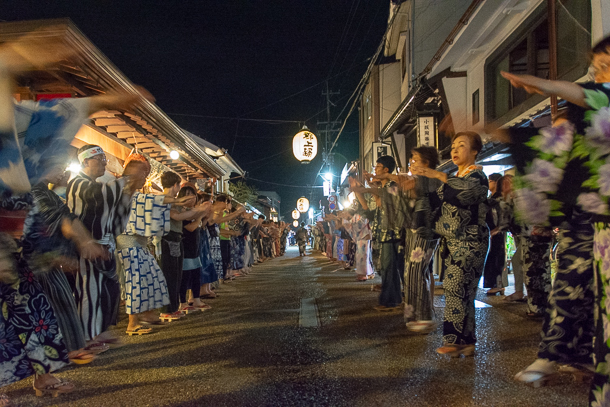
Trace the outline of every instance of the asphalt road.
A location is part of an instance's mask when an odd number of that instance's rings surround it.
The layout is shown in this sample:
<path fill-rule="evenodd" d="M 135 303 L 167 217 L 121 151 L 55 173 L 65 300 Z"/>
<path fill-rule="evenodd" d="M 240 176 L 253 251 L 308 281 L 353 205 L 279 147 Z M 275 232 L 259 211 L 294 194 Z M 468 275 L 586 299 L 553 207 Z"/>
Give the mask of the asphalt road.
<path fill-rule="evenodd" d="M 478 354 L 472 358 L 451 359 L 434 353 L 441 341 L 441 328 L 426 336 L 412 334 L 405 329 L 402 313 L 379 313 L 373 310 L 377 296 L 369 283 L 356 282 L 354 271 L 335 270 L 336 266 L 317 254 L 300 259 L 297 248 L 290 248 L 285 256 L 255 266 L 253 273 L 218 289 L 219 298 L 209 301 L 213 309 L 188 316 L 150 335 L 129 337 L 125 335 L 126 318 L 115 328 L 128 345 L 106 352 L 90 365 L 66 367 L 57 375 L 76 384 L 76 392 L 56 398 L 38 398 L 33 395 L 31 378 L 3 389 L 16 406 L 413 406 L 586 406 L 589 386 L 573 382 L 570 376 L 561 377 L 556 385 L 535 390 L 513 381 L 513 375 L 535 359 L 540 323 L 526 319 L 524 305 L 503 303 L 501 297 L 487 298 L 481 291 L 477 313 Z M 436 296 L 435 303 L 440 317 L 443 310 L 443 296 Z"/>

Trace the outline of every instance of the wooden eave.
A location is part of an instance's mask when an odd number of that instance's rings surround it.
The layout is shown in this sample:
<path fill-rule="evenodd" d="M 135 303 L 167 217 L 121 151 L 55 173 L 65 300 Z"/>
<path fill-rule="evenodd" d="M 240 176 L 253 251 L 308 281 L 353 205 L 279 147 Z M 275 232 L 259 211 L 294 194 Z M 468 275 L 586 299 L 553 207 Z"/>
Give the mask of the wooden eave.
<path fill-rule="evenodd" d="M 73 57 L 54 68 L 42 71 L 33 70 L 25 73 L 16 79 L 21 87 L 17 90 L 21 95 L 44 93 L 69 93 L 76 97 L 92 96 L 110 91 L 137 92 L 130 80 L 104 55 L 90 41 L 68 18 L 55 20 L 40 20 L 0 23 L 0 43 L 18 38 L 24 35 L 54 36 L 67 46 L 76 51 Z M 174 122 L 154 103 L 143 100 L 132 110 L 127 112 L 113 110 L 97 112 L 91 116 L 91 125 L 114 137 L 122 142 L 147 154 L 152 158 L 190 178 L 217 177 L 224 175 L 225 171 L 210 158 L 201 147 L 192 141 L 180 127 Z M 178 160 L 169 159 L 169 153 L 172 149 L 181 153 Z"/>

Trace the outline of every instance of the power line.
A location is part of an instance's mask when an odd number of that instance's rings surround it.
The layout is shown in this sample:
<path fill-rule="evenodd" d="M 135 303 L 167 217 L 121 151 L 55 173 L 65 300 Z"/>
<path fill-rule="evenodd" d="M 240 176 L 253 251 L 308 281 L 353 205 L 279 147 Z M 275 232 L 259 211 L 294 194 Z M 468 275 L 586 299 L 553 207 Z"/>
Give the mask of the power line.
<path fill-rule="evenodd" d="M 270 123 L 301 123 L 304 121 L 290 120 L 268 119 L 249 119 L 240 117 L 218 116 L 201 115 L 193 114 L 171 113 L 167 113 L 168 115 L 189 117 L 204 118 L 216 119 L 223 120 L 229 120 L 248 121 Z"/>
<path fill-rule="evenodd" d="M 252 161 L 244 164 L 239 165 L 242 166 L 243 166 L 255 163 L 269 159 L 280 155 L 292 150 L 292 147 L 289 148 L 284 150 L 276 154 L 257 160 Z"/>
<path fill-rule="evenodd" d="M 388 24 L 388 26 L 381 40 L 373 57 L 372 57 L 365 73 L 358 84 L 356 88 L 337 117 L 337 119 L 341 116 L 353 98 L 354 98 L 349 111 L 331 147 L 326 154 L 330 155 L 332 151 L 343 131 L 351 114 L 353 111 L 358 101 L 357 97 L 365 87 L 374 66 L 385 45 L 386 39 L 390 31 L 395 20 L 399 13 L 395 12 Z M 316 176 L 316 180 L 320 174 L 326 163 L 323 163 Z"/>
<path fill-rule="evenodd" d="M 250 180 L 278 186 L 288 187 L 299 188 L 324 188 L 321 186 L 310 185 L 304 186 L 293 185 L 278 183 L 261 180 L 247 176 L 243 178 Z"/>

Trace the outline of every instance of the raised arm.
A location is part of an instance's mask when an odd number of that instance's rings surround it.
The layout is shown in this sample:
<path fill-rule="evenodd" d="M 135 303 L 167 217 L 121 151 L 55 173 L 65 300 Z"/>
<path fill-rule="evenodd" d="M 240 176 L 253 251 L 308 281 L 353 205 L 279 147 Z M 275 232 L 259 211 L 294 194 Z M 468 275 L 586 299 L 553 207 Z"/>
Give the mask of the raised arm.
<path fill-rule="evenodd" d="M 566 100 L 574 104 L 585 108 L 589 107 L 585 100 L 585 94 L 582 87 L 575 83 L 566 81 L 549 80 L 540 78 L 530 75 L 518 75 L 502 71 L 501 74 L 505 79 L 509 80 L 512 86 L 518 88 L 522 88 L 529 93 L 537 93 L 546 96 L 556 96 Z"/>

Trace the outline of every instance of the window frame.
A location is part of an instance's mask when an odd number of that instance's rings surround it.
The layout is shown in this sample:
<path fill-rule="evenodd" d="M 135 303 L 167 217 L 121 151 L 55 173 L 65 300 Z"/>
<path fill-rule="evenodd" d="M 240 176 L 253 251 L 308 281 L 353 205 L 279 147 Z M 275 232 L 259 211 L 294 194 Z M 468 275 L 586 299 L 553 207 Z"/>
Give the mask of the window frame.
<path fill-rule="evenodd" d="M 495 71 L 501 61 L 502 61 L 522 42 L 527 39 L 535 30 L 538 26 L 548 19 L 548 14 L 546 2 L 543 2 L 522 23 L 485 61 L 484 70 L 484 85 L 486 90 L 484 93 L 485 113 L 483 118 L 486 124 L 497 122 L 498 123 L 506 123 L 545 100 L 547 97 L 538 94 L 532 95 L 522 102 L 514 106 L 502 115 L 495 117 L 496 105 L 496 91 L 495 84 L 496 78 Z M 587 74 L 588 62 L 577 63 L 557 78 L 561 80 L 574 81 Z M 556 28 L 559 31 L 561 27 Z M 588 45 L 590 47 L 590 39 Z"/>

